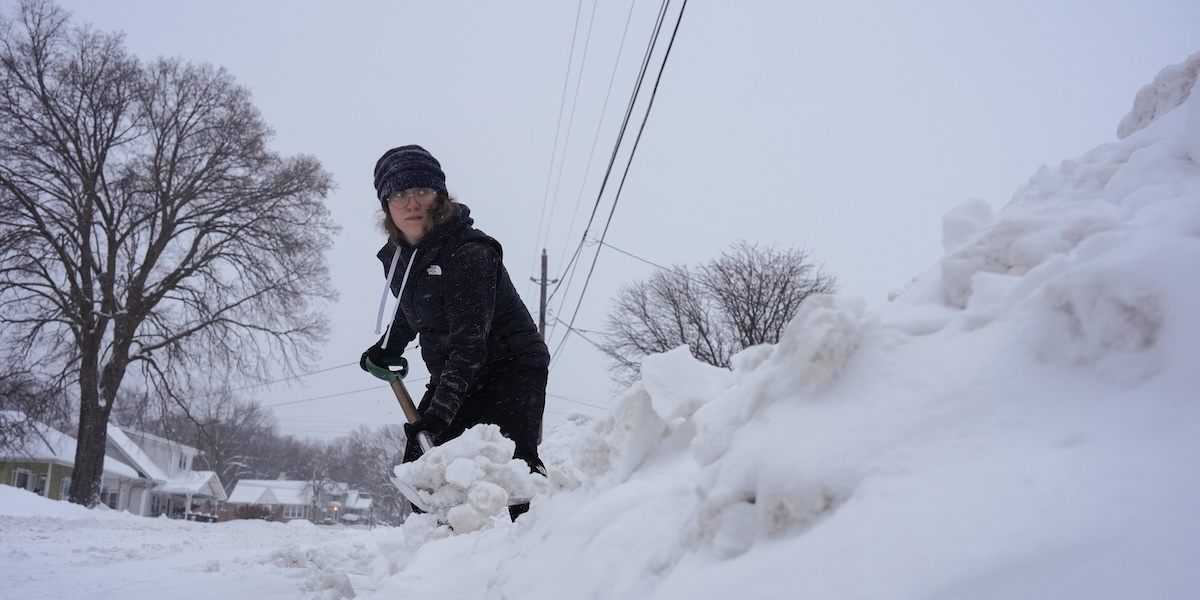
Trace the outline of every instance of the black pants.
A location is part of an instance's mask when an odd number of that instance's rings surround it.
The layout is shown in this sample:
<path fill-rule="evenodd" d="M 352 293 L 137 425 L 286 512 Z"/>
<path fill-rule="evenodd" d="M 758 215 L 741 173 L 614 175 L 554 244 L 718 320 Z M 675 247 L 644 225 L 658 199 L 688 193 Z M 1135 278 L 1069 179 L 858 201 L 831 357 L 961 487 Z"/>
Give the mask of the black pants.
<path fill-rule="evenodd" d="M 529 465 L 531 472 L 545 470 L 537 450 L 541 435 L 548 373 L 547 369 L 511 368 L 491 375 L 469 390 L 454 418 L 433 443 L 440 444 L 457 437 L 472 426 L 485 423 L 498 425 L 502 434 L 515 443 L 514 457 L 523 460 Z M 403 462 L 410 462 L 418 458 L 421 452 L 416 440 L 408 439 Z M 417 409 L 423 414 L 429 406 L 436 387 L 430 384 Z"/>

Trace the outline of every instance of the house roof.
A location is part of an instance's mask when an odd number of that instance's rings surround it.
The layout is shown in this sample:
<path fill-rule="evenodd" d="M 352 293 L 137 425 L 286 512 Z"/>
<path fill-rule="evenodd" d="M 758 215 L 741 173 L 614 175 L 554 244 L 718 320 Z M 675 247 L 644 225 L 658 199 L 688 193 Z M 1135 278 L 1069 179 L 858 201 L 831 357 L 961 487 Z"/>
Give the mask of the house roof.
<path fill-rule="evenodd" d="M 347 497 L 345 507 L 349 510 L 365 511 L 371 508 L 373 501 L 370 495 L 356 490 L 351 490 L 347 492 Z"/>
<path fill-rule="evenodd" d="M 227 499 L 226 493 L 215 472 L 209 471 L 189 471 L 171 481 L 154 486 L 153 491 L 165 493 L 210 497 L 223 501 Z"/>
<path fill-rule="evenodd" d="M 73 468 L 77 447 L 76 439 L 54 428 L 39 422 L 34 424 L 39 435 L 31 437 L 23 447 L 0 455 L 0 457 L 12 461 L 46 462 Z M 139 479 L 139 474 L 135 469 L 121 461 L 106 455 L 102 466 L 104 474 L 129 479 Z"/>
<path fill-rule="evenodd" d="M 153 441 L 164 445 L 168 445 L 180 448 L 186 454 L 192 456 L 199 454 L 199 449 L 180 442 L 168 439 L 146 432 L 123 426 L 118 426 L 119 429 L 136 442 L 140 441 Z"/>
<path fill-rule="evenodd" d="M 232 504 L 294 505 L 307 505 L 311 503 L 310 483 L 306 481 L 274 480 L 249 480 L 243 479 L 238 482 L 228 497 L 228 502 Z"/>
<path fill-rule="evenodd" d="M 130 464 L 147 478 L 154 480 L 159 483 L 166 483 L 171 480 L 161 468 L 132 440 L 117 426 L 109 424 L 107 428 L 107 434 L 109 441 L 115 445 Z"/>

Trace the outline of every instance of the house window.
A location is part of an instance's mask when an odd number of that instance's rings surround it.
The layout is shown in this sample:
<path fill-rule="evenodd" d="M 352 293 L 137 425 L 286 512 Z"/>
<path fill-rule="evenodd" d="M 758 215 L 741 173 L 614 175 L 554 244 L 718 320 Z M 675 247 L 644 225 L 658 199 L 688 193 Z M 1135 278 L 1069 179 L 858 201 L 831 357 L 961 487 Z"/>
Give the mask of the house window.
<path fill-rule="evenodd" d="M 187 462 L 187 457 L 185 453 L 180 453 L 179 458 L 178 464 L 178 468 L 182 471 L 184 471 L 188 469 Z"/>
<path fill-rule="evenodd" d="M 303 518 L 305 515 L 304 506 L 300 505 L 284 505 L 283 517 L 287 519 L 294 519 Z"/>
<path fill-rule="evenodd" d="M 59 498 L 61 500 L 67 500 L 69 496 L 71 484 L 71 479 L 68 477 L 62 479 L 61 484 L 61 490 Z"/>
<path fill-rule="evenodd" d="M 157 516 L 161 514 L 165 511 L 164 500 L 164 496 L 160 494 L 151 494 L 150 516 Z"/>
<path fill-rule="evenodd" d="M 117 507 L 119 496 L 119 490 L 103 489 L 99 500 L 104 504 L 110 508 L 115 510 Z"/>
<path fill-rule="evenodd" d="M 29 489 L 32 474 L 30 470 L 17 468 L 13 473 L 11 481 L 11 485 L 20 489 Z"/>

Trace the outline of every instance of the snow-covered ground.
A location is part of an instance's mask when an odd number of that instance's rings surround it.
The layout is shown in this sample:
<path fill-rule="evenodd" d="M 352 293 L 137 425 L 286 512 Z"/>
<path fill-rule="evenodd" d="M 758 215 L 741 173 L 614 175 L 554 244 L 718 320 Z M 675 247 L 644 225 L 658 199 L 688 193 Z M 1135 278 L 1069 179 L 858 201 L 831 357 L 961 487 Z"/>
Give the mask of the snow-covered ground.
<path fill-rule="evenodd" d="M 551 431 L 542 449 L 552 473 L 529 513 L 514 523 L 488 515 L 503 512 L 503 492 L 529 483 L 512 479 L 501 440 L 484 427 L 441 449 L 442 473 L 471 508 L 453 531 L 423 515 L 398 528 L 357 529 L 249 522 L 206 524 L 134 517 L 58 503 L 0 485 L 0 572 L 5 598 L 443 598 L 447 599 L 766 598 L 860 599 L 1200 598 L 1200 368 L 1200 93 L 1193 94 L 1200 65 L 1199 53 L 1146 86 L 1120 127 L 1120 139 L 1035 174 L 996 215 L 981 202 L 966 202 L 945 219 L 945 256 L 882 308 L 867 310 L 858 298 L 822 297 L 807 301 L 779 344 L 741 352 L 732 371 L 705 366 L 681 349 L 647 359 L 642 381 L 620 396 L 604 419 L 574 418 Z"/>

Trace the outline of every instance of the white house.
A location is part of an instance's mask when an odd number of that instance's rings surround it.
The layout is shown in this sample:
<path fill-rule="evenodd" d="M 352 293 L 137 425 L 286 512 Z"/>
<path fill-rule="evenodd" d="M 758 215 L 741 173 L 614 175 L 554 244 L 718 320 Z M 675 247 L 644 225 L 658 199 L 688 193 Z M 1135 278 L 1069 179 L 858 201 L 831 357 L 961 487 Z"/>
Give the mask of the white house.
<path fill-rule="evenodd" d="M 259 518 L 269 516 L 276 520 L 306 519 L 315 522 L 338 522 L 354 523 L 372 516 L 373 500 L 368 493 L 350 489 L 347 483 L 329 482 L 321 483 L 315 495 L 312 482 L 290 480 L 240 480 L 230 494 L 227 504 L 236 513 L 244 517 Z M 247 507 L 260 507 L 253 510 Z"/>
<path fill-rule="evenodd" d="M 332 482 L 324 485 L 317 504 L 317 510 L 322 521 L 342 521 L 348 523 L 355 523 L 373 516 L 373 499 L 369 493 L 350 488 L 348 484 L 339 482 Z"/>
<path fill-rule="evenodd" d="M 261 507 L 262 515 L 255 514 L 254 517 L 269 515 L 272 520 L 287 521 L 295 519 L 314 520 L 313 507 L 315 500 L 312 485 L 309 481 L 281 480 L 256 480 L 244 479 L 238 481 L 228 498 L 227 504 L 237 515 L 240 508 L 242 516 L 246 515 L 246 507 Z"/>
<path fill-rule="evenodd" d="M 110 424 L 108 428 L 108 443 L 106 455 L 117 457 L 131 466 L 144 478 L 155 482 L 149 489 L 132 487 L 105 491 L 116 495 L 114 508 L 125 509 L 133 513 L 146 516 L 166 515 L 173 518 L 200 518 L 214 520 L 220 503 L 227 500 L 227 495 L 216 473 L 209 471 L 192 471 L 192 461 L 199 451 L 192 447 L 147 433 Z"/>
<path fill-rule="evenodd" d="M 371 517 L 373 512 L 373 499 L 368 493 L 355 490 L 347 490 L 344 509 L 341 519 L 347 522 L 353 523 L 362 519 Z"/>

